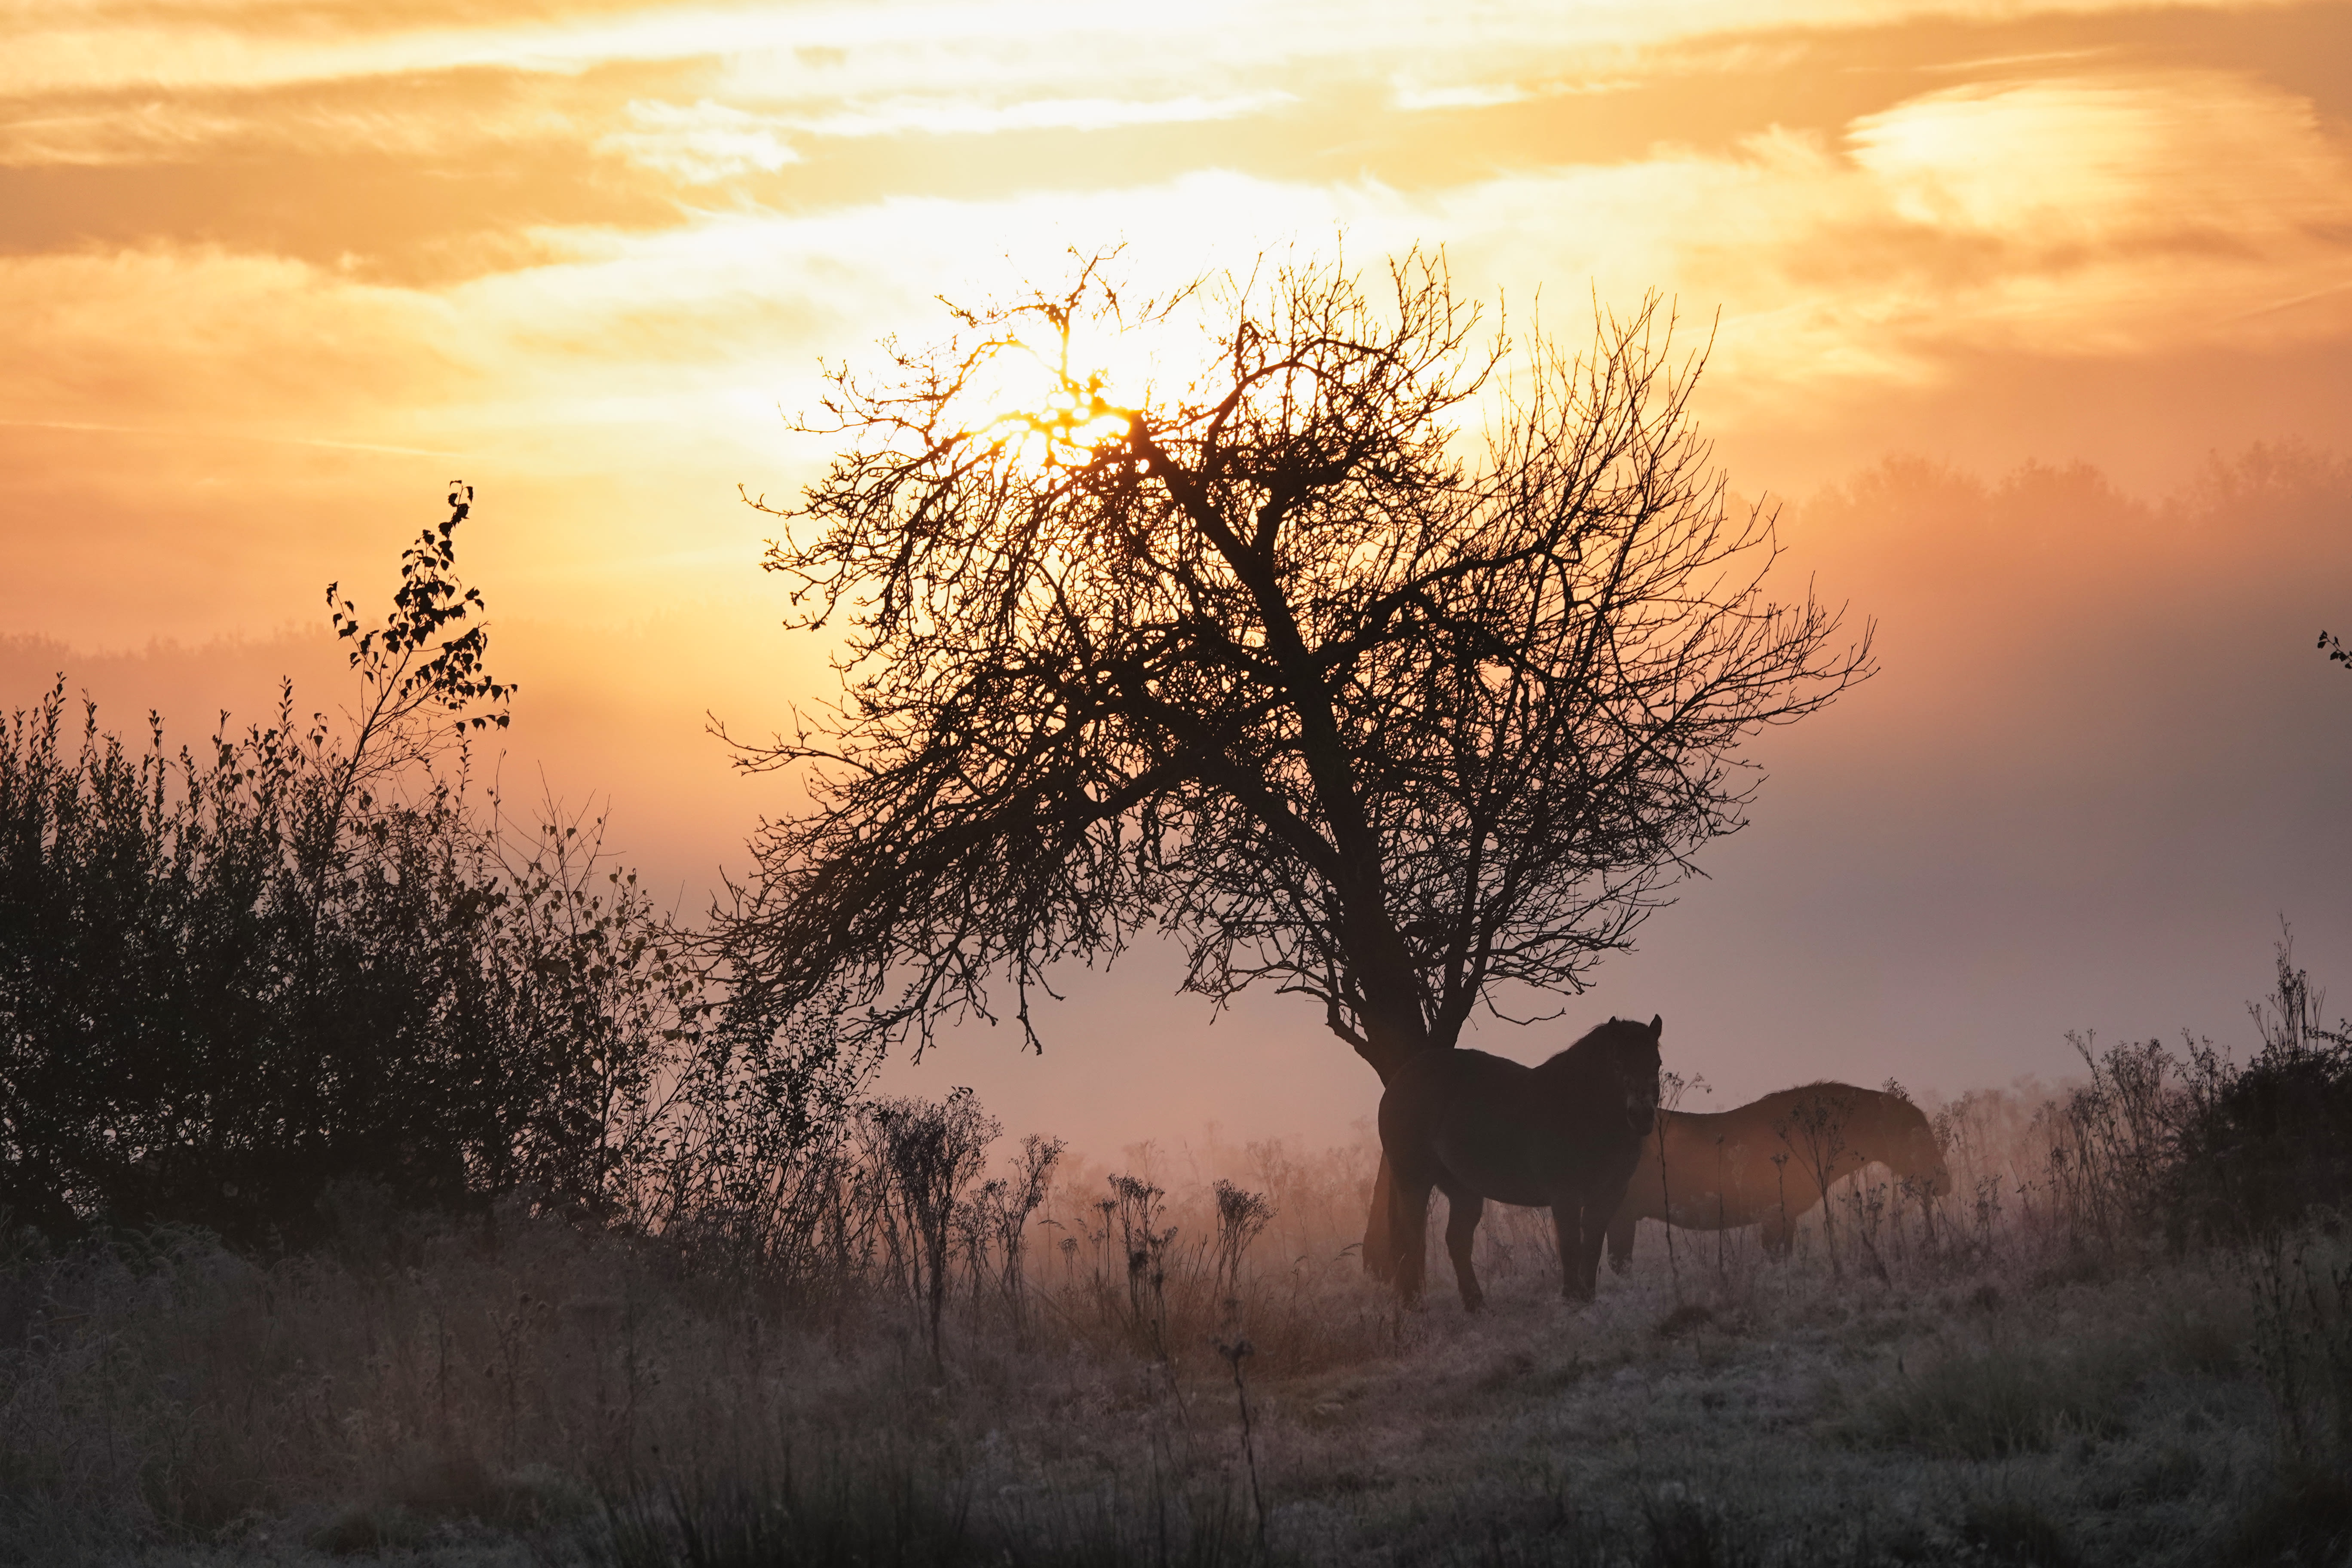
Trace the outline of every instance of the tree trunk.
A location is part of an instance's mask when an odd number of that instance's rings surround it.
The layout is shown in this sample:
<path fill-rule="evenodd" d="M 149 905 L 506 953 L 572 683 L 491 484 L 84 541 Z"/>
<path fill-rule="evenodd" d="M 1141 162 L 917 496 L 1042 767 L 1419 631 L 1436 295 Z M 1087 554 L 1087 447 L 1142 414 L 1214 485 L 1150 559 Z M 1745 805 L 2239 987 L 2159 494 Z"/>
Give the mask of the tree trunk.
<path fill-rule="evenodd" d="M 1393 1281 L 1396 1267 L 1389 1211 L 1391 1185 L 1391 1171 L 1384 1151 L 1379 1163 L 1360 1256 L 1365 1273 L 1382 1283 Z"/>
<path fill-rule="evenodd" d="M 1391 1171 L 1384 1149 L 1381 1157 L 1360 1253 L 1363 1268 L 1372 1278 L 1385 1282 L 1393 1279 L 1396 1262 L 1389 1214 Z M 1374 1067 L 1385 1087 L 1403 1063 L 1422 1050 L 1433 1047 L 1451 1048 L 1454 1041 L 1433 1041 L 1424 1028 L 1416 1026 L 1410 1032 L 1382 1028 L 1368 1018 L 1359 1053 Z"/>

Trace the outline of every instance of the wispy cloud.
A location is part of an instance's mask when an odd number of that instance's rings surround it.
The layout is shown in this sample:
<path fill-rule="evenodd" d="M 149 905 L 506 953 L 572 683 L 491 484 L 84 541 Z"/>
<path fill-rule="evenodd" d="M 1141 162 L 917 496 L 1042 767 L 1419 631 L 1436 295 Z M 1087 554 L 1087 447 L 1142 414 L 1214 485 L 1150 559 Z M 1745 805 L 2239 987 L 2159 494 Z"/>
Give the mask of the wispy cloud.
<path fill-rule="evenodd" d="M 25 429 L 51 430 L 147 437 L 184 442 L 253 441 L 348 451 L 464 459 L 470 454 L 463 451 L 247 431 L 197 428 L 168 428 L 92 422 L 0 418 L 0 426 Z"/>
<path fill-rule="evenodd" d="M 245 117 L 199 106 L 149 99 L 144 101 L 31 113 L 0 121 L 0 164 L 22 166 L 60 164 L 96 166 L 132 162 L 178 162 L 243 133 L 250 121 Z"/>
<path fill-rule="evenodd" d="M 1900 217 L 1943 231 L 1983 233 L 2037 248 L 2199 236 L 2225 247 L 2257 247 L 2352 218 L 2352 165 L 2323 137 L 2309 102 L 2242 77 L 2221 72 L 2177 70 L 1969 85 L 1927 95 L 1856 122 L 1846 138 L 1854 163 L 1885 187 Z"/>
<path fill-rule="evenodd" d="M 1669 150 L 1638 162 L 1505 174 L 1423 192 L 1206 171 L 1153 184 L 971 200 L 892 196 L 808 213 L 736 209 L 638 234 L 588 228 L 536 230 L 543 259 L 443 289 L 390 289 L 317 268 L 204 248 L 112 258 L 22 258 L 0 265 L 0 306 L 18 326 L 12 417 L 167 424 L 231 386 L 257 428 L 340 407 L 324 438 L 442 450 L 441 432 L 487 425 L 555 445 L 588 427 L 729 428 L 751 444 L 773 428 L 775 404 L 805 397 L 814 360 L 887 332 L 932 331 L 938 291 L 982 294 L 1057 267 L 1063 248 L 1128 240 L 1134 264 L 1175 277 L 1217 263 L 1244 268 L 1265 244 L 1318 244 L 1344 227 L 1360 255 L 1440 238 L 1474 290 L 1592 289 L 1620 303 L 1658 287 L 1700 312 L 1724 310 L 1717 369 L 1737 387 L 1906 384 L 1935 378 L 1954 353 L 2163 353 L 2221 338 L 2323 330 L 2352 257 L 2352 170 L 2294 96 L 2224 72 L 2065 79 L 1924 94 L 1832 134 L 1766 132 L 1717 155 Z M 709 103 L 635 108 L 629 155 L 695 178 L 790 161 L 772 118 Z M 2244 319 L 2280 300 L 2309 301 L 2290 318 Z"/>
<path fill-rule="evenodd" d="M 1631 91 L 1641 84 L 1637 78 L 1622 76 L 1614 78 L 1546 81 L 1531 86 L 1512 80 L 1464 82 L 1442 86 L 1421 85 L 1409 80 L 1399 83 L 1391 92 L 1391 102 L 1397 110 L 1409 113 L 1434 110 L 1486 109 L 1545 99 Z"/>
<path fill-rule="evenodd" d="M 1888 26 L 1913 18 L 2082 15 L 2150 10 L 2147 0 L 2045 0 L 2028 5 L 1955 6 L 1950 0 L 1685 0 L 1669 4 L 1463 8 L 1432 0 L 1369 5 L 1336 0 L 1261 4 L 1205 0 L 1184 5 L 1073 7 L 1034 0 L 834 0 L 786 5 L 639 5 L 602 10 L 494 3 L 459 12 L 440 5 L 353 8 L 303 5 L 144 4 L 78 7 L 69 21 L 31 0 L 16 0 L 0 67 L 0 95 L 151 87 L 247 87 L 488 66 L 574 73 L 619 61 L 753 59 L 764 72 L 814 70 L 844 64 L 857 89 L 872 90 L 877 73 L 945 56 L 987 59 L 1004 71 L 1051 71 L 1076 55 L 1121 60 L 1126 73 L 1153 74 L 1176 63 L 1234 68 L 1391 56 L 1412 67 L 1482 58 L 1491 67 L 1535 50 L 1618 49 L 1714 31 Z M 2159 0 L 2154 8 L 2210 8 L 2208 0 Z"/>
<path fill-rule="evenodd" d="M 1045 98 L 994 103 L 976 99 L 901 99 L 870 104 L 855 104 L 820 116 L 786 119 L 783 122 L 814 135 L 852 138 L 914 132 L 940 135 L 986 135 L 1024 130 L 1094 131 L 1126 126 L 1183 124 L 1259 114 L 1297 101 L 1295 94 L 1277 90 L 1218 96 L 1185 95 L 1168 99 Z"/>
<path fill-rule="evenodd" d="M 709 184 L 753 170 L 771 174 L 800 159 L 800 154 L 780 136 L 774 121 L 742 110 L 704 100 L 689 106 L 642 100 L 629 102 L 626 111 L 632 129 L 609 132 L 598 140 L 596 146 L 692 184 Z"/>
<path fill-rule="evenodd" d="M 1464 108 L 1478 108 L 1523 101 L 1529 96 L 1528 90 L 1514 82 L 1464 83 L 1440 87 L 1398 86 L 1391 99 L 1396 108 L 1407 111 Z"/>

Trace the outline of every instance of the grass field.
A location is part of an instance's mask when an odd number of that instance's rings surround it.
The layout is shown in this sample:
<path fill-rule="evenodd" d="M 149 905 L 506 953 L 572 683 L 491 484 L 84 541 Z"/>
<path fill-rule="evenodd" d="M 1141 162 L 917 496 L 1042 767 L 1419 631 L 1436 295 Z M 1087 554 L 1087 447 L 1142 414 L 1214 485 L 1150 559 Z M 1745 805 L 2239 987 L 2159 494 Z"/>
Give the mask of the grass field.
<path fill-rule="evenodd" d="M 904 1278 L 885 1270 L 813 1297 L 682 1271 L 657 1248 L 508 1210 L 463 1223 L 408 1221 L 355 1205 L 331 1249 L 262 1265 L 187 1233 L 159 1233 L 57 1257 L 26 1247 L 0 1272 L 0 1557 L 22 1563 L 315 1563 L 372 1554 L 391 1562 L 543 1564 L 1433 1563 L 1636 1564 L 2341 1563 L 2352 1556 L 2352 1244 L 2317 1229 L 2270 1249 L 2179 1254 L 2095 1236 L 1981 1147 L 1931 1229 L 1889 1188 L 1848 1184 L 1834 1238 L 1811 1222 L 1789 1263 L 1767 1261 L 1752 1234 L 1642 1233 L 1633 1268 L 1582 1310 L 1561 1305 L 1549 1226 L 1539 1213 L 1493 1210 L 1480 1242 L 1492 1310 L 1465 1315 L 1439 1259 L 1428 1306 L 1408 1311 L 1362 1277 L 1353 1252 L 1371 1152 L 1256 1146 L 1172 1160 L 1140 1150 L 1124 1190 L 1100 1167 L 1070 1161 L 1030 1235 L 1017 1292 L 999 1265 L 954 1271 L 936 1347 Z M 1218 1244 L 1217 1173 L 1272 1205 L 1262 1230 Z"/>

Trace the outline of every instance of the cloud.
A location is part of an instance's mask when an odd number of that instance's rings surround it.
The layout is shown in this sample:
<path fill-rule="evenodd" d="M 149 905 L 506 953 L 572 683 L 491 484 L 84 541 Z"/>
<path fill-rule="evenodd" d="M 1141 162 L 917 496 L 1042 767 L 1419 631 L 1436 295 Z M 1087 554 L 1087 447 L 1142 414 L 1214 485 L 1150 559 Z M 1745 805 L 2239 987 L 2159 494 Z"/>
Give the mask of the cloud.
<path fill-rule="evenodd" d="M 139 102 L 64 107 L 0 121 L 0 165 L 100 164 L 184 161 L 241 132 L 250 121 L 246 117 L 194 105 L 147 99 Z"/>
<path fill-rule="evenodd" d="M 1854 167 L 1876 185 L 1901 227 L 1955 251 L 1979 247 L 1988 259 L 1943 309 L 1977 321 L 1979 331 L 2083 352 L 2132 352 L 2273 331 L 2306 334 L 2329 318 L 2309 312 L 2275 329 L 2247 325 L 2247 311 L 2296 297 L 2320 301 L 2352 267 L 2352 162 L 2326 136 L 2308 100 L 2229 72 L 2174 70 L 1981 85 L 1927 95 L 1856 123 L 1845 142 Z"/>
<path fill-rule="evenodd" d="M 800 159 L 800 154 L 778 136 L 775 124 L 748 111 L 705 100 L 689 106 L 639 100 L 626 106 L 633 130 L 607 133 L 597 141 L 598 150 L 613 153 L 691 184 L 709 184 L 751 171 L 772 173 Z"/>
<path fill-rule="evenodd" d="M 618 61 L 736 59 L 797 92 L 822 73 L 866 92 L 896 75 L 903 89 L 957 59 L 1003 81 L 1066 75 L 1073 59 L 1112 65 L 1117 81 L 1234 68 L 1301 67 L 1381 56 L 1437 76 L 1503 75 L 1534 51 L 1616 50 L 1703 34 L 1740 30 L 1876 27 L 1983 11 L 2003 18 L 2211 8 L 2199 0 L 2046 0 L 2040 5 L 1967 7 L 1944 0 L 1684 0 L 1678 4 L 1486 8 L 1467 26 L 1459 6 L 1419 0 L 1369 5 L 1348 0 L 1301 0 L 1269 5 L 1204 0 L 1182 6 L 1074 7 L 1034 0 L 866 0 L 757 5 L 718 4 L 552 8 L 540 0 L 463 7 L 437 2 L 376 7 L 142 4 L 80 6 L 64 26 L 52 9 L 16 0 L 0 68 L 0 96 L 147 87 L 250 87 L 486 66 L 577 74 Z"/>
<path fill-rule="evenodd" d="M 692 214 L 649 231 L 545 225 L 529 231 L 539 260 L 434 289 L 371 286 L 324 268 L 198 246 L 0 263 L 0 301 L 17 323 L 21 367 L 5 415 L 142 425 L 146 401 L 219 407 L 224 379 L 257 420 L 358 407 L 368 426 L 297 434 L 439 448 L 470 419 L 551 430 L 702 409 L 711 400 L 764 421 L 813 361 L 892 331 L 935 331 L 934 293 L 980 295 L 1055 269 L 1064 247 L 1129 241 L 1132 264 L 1177 278 L 1292 240 L 1316 247 L 1344 226 L 1359 256 L 1443 238 L 1472 290 L 1508 288 L 1524 307 L 1536 285 L 1627 303 L 1654 286 L 1702 316 L 1724 310 L 1715 365 L 1730 388 L 1933 382 L 1958 354 L 2000 350 L 2148 355 L 2217 339 L 2297 338 L 2352 325 L 2352 171 L 2294 95 L 2223 72 L 2064 78 L 1928 92 L 1858 120 L 1841 134 L 1767 132 L 1715 154 L 1666 148 L 1642 161 L 1511 174 L 1413 194 L 1369 180 L 1333 184 L 1203 171 L 1143 184 L 978 198 L 892 197 L 803 213 L 747 209 Z M 798 153 L 770 116 L 716 102 L 636 101 L 615 150 L 689 182 L 789 166 Z M 496 384 L 495 414 L 467 389 Z"/>
<path fill-rule="evenodd" d="M 1664 149 L 1637 163 L 1528 173 L 1448 189 L 1427 202 L 1456 253 L 1512 281 L 1594 279 L 1605 298 L 1622 299 L 1655 286 L 1701 311 L 1724 310 L 1716 365 L 1726 379 L 1771 387 L 1857 380 L 1915 384 L 1942 376 L 1957 354 L 1990 351 L 2144 356 L 2211 343 L 2295 342 L 2352 328 L 2352 164 L 2325 133 L 2305 100 L 2259 81 L 2221 72 L 2172 71 L 1992 84 L 1921 94 L 1832 133 L 1771 130 L 1717 154 Z M 2295 301 L 2273 319 L 2250 310 Z"/>
<path fill-rule="evenodd" d="M 1643 83 L 1633 76 L 1610 79 L 1551 80 L 1532 87 L 1515 81 L 1470 81 L 1441 86 L 1423 86 L 1409 79 L 1396 83 L 1389 100 L 1396 110 L 1409 114 L 1433 110 L 1481 110 L 1560 97 L 1621 93 L 1637 89 Z"/>
<path fill-rule="evenodd" d="M 446 442 L 362 436 L 335 424 L 355 409 L 389 420 L 423 389 L 449 384 L 462 332 L 448 302 L 428 292 L 363 285 L 301 262 L 204 247 L 0 258 L 0 309 L 14 324 L 9 378 L 0 391 L 0 417 L 132 425 L 238 424 L 261 432 L 440 447 Z"/>
<path fill-rule="evenodd" d="M 783 439 L 777 412 L 812 404 L 817 356 L 856 356 L 884 333 L 938 334 L 937 293 L 971 300 L 1059 273 L 1066 250 L 1121 243 L 1145 287 L 1346 233 L 1360 259 L 1420 241 L 1446 244 L 1462 289 L 1528 317 L 1542 285 L 1548 324 L 1574 338 L 1590 292 L 1621 307 L 1658 288 L 1696 324 L 1719 322 L 1705 407 L 1717 428 L 1786 430 L 1795 415 L 1891 431 L 1886 402 L 1974 386 L 2006 399 L 2051 357 L 2152 363 L 2218 348 L 2303 352 L 2352 334 L 2352 173 L 2308 97 L 2246 70 L 2135 65 L 2131 50 L 1990 48 L 1978 33 L 1916 47 L 1851 100 L 1811 92 L 1849 63 L 1788 38 L 1719 47 L 1679 79 L 1666 62 L 1591 113 L 1639 128 L 1596 142 L 1568 81 L 1585 81 L 1531 43 L 1567 36 L 1534 10 L 1442 42 L 1419 10 L 1367 11 L 1355 44 L 1298 43 L 1349 64 L 1345 78 L 1267 74 L 1307 11 L 1272 13 L 1259 35 L 1187 12 L 1161 16 L 1156 51 L 1086 21 L 1035 47 L 1044 10 L 979 6 L 927 38 L 821 6 L 776 13 L 804 26 L 746 30 L 719 63 L 424 71 L 299 86 L 20 103 L 0 138 L 41 180 L 1 173 L 0 304 L 13 336 L 0 417 L 120 443 L 71 483 L 103 490 L 152 458 L 140 482 L 211 484 L 237 440 L 483 455 L 511 481 L 562 486 L 583 510 L 529 525 L 551 552 L 587 529 L 605 559 L 705 560 L 707 538 L 653 551 L 596 484 L 787 489 L 822 455 Z M 590 15 L 580 26 L 694 42 L 734 11 Z M 1733 58 L 1780 72 L 1739 115 L 1706 120 Z M 106 26 L 228 25 L 231 13 L 99 12 Z M 1956 83 L 1918 59 L 1998 57 L 1994 80 Z M 508 20 L 517 37 L 570 25 Z"/>
<path fill-rule="evenodd" d="M 0 167 L 189 165 L 264 156 L 373 158 L 440 163 L 589 141 L 614 106 L 598 95 L 562 91 L 518 73 L 478 72 L 383 79 L 327 90 L 310 85 L 284 89 L 159 96 L 151 90 L 115 91 L 43 100 L 13 118 L 0 118 Z"/>
<path fill-rule="evenodd" d="M 1296 95 L 1279 90 L 1210 97 L 1192 94 L 1157 100 L 1131 100 L 1104 97 L 1033 99 L 997 103 L 973 98 L 902 99 L 868 105 L 856 105 L 814 118 L 792 120 L 788 122 L 818 136 L 857 137 L 917 132 L 938 135 L 986 135 L 1023 130 L 1096 131 L 1123 126 L 1181 124 L 1263 113 L 1297 101 Z"/>
<path fill-rule="evenodd" d="M 2311 104 L 2258 82 L 2222 72 L 2177 70 L 1980 83 L 1926 95 L 1855 122 L 1845 139 L 1854 163 L 1886 187 L 1896 213 L 1907 221 L 1948 231 L 1974 231 L 2043 249 L 2151 240 L 2255 247 L 2352 218 L 2352 185 L 2345 158 L 2323 140 Z"/>

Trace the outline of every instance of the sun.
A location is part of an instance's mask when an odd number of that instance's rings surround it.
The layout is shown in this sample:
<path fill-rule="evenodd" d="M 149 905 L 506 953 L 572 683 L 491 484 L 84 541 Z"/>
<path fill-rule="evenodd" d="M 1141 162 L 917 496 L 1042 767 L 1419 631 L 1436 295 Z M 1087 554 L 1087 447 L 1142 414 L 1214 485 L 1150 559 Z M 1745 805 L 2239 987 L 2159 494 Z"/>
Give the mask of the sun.
<path fill-rule="evenodd" d="M 1042 322 L 1030 332 L 1005 334 L 981 346 L 968 362 L 959 398 L 959 428 L 1029 473 L 1085 467 L 1134 437 L 1142 418 L 1139 401 L 1122 395 L 1123 386 L 1143 390 L 1149 382 L 1139 363 L 1130 364 L 1128 376 L 1115 376 L 1112 364 L 1133 354 L 1118 354 L 1119 334 L 1081 336 L 1066 325 Z"/>

